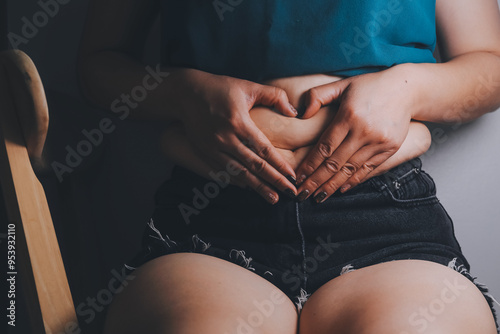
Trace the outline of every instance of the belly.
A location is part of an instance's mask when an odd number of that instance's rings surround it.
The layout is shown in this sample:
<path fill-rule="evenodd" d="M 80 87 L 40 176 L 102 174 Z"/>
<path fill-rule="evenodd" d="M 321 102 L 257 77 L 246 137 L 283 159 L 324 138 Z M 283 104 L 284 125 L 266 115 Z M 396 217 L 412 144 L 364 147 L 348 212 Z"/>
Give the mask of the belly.
<path fill-rule="evenodd" d="M 313 74 L 315 75 L 310 75 L 291 77 L 275 79 L 264 82 L 265 84 L 278 87 L 284 89 L 287 94 L 291 104 L 298 108 L 302 105 L 303 102 L 302 99 L 305 92 L 312 88 L 334 82 L 342 79 L 342 77 L 326 75 L 324 74 Z"/>

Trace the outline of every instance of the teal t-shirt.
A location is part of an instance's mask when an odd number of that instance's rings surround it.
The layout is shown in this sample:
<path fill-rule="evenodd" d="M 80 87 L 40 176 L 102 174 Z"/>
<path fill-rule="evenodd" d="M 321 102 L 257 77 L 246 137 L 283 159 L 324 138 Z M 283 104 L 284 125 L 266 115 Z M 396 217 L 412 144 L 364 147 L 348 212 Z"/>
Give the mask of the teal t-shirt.
<path fill-rule="evenodd" d="M 162 16 L 163 34 L 163 60 L 166 65 L 188 67 L 216 74 L 222 74 L 255 81 L 309 74 L 324 73 L 343 76 L 349 76 L 382 70 L 401 63 L 435 63 L 433 55 L 436 42 L 435 15 L 435 0 L 227 0 L 163 0 Z"/>

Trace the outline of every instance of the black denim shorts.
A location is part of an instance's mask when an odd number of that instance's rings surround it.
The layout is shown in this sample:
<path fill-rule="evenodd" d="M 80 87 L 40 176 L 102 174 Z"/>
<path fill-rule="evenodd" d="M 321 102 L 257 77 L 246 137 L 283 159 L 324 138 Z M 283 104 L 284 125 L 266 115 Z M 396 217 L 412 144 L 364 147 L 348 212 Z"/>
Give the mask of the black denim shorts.
<path fill-rule="evenodd" d="M 145 230 L 142 251 L 126 266 L 131 270 L 150 260 L 163 255 L 181 252 L 197 252 L 217 257 L 240 265 L 273 283 L 295 302 L 299 310 L 309 295 L 329 281 L 349 271 L 388 261 L 404 259 L 415 259 L 431 261 L 453 268 L 471 280 L 483 293 L 494 313 L 493 300 L 484 286 L 476 282 L 469 272 L 470 267 L 455 237 L 452 221 L 436 196 L 436 187 L 431 177 L 421 169 L 421 159 L 413 159 L 380 176 L 374 177 L 344 194 L 337 192 L 320 205 L 311 199 L 301 202 L 283 196 L 277 205 L 270 205 L 254 192 L 226 184 L 223 171 L 213 180 L 208 180 L 180 167 L 175 167 L 171 179 L 165 182 L 156 193 L 156 209 Z"/>

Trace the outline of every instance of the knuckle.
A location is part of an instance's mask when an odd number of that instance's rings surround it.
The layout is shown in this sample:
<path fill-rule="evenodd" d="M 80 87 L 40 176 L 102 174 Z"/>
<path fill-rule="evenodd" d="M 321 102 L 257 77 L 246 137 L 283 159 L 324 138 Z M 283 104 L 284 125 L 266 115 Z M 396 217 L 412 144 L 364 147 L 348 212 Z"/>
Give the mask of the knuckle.
<path fill-rule="evenodd" d="M 398 151 L 400 147 L 400 144 L 395 140 L 390 140 L 392 141 L 385 142 L 382 147 L 383 147 L 383 150 L 391 155 Z"/>
<path fill-rule="evenodd" d="M 401 145 L 397 140 L 394 139 L 387 143 L 387 151 L 391 153 L 394 153 L 399 150 L 399 149 Z"/>
<path fill-rule="evenodd" d="M 313 162 L 309 160 L 305 160 L 304 163 L 304 164 L 301 170 L 302 172 L 299 174 L 303 174 L 308 176 L 312 174 L 316 168 L 317 167 Z"/>
<path fill-rule="evenodd" d="M 343 111 L 344 113 L 344 117 L 347 122 L 351 124 L 359 123 L 361 121 L 356 110 L 356 108 L 350 105 L 346 106 L 345 106 Z"/>
<path fill-rule="evenodd" d="M 256 149 L 256 153 L 261 157 L 264 159 L 266 159 L 270 156 L 271 150 L 271 148 L 270 147 L 266 145 L 261 145 L 263 146 L 258 146 Z"/>
<path fill-rule="evenodd" d="M 234 112 L 229 112 L 228 115 L 221 119 L 221 125 L 226 128 L 229 129 L 233 129 L 238 127 L 240 122 L 240 118 L 238 114 Z"/>
<path fill-rule="evenodd" d="M 333 146 L 330 144 L 332 143 L 324 142 L 320 142 L 318 145 L 318 151 L 322 158 L 326 159 L 330 157 L 333 153 Z"/>
<path fill-rule="evenodd" d="M 339 164 L 336 160 L 330 159 L 325 161 L 324 165 L 328 172 L 335 174 L 339 172 L 340 168 Z"/>
<path fill-rule="evenodd" d="M 236 170 L 236 174 L 239 179 L 248 181 L 249 179 L 249 172 L 247 168 L 243 166 L 239 166 L 235 168 Z"/>
<path fill-rule="evenodd" d="M 391 132 L 387 130 L 381 130 L 376 134 L 378 139 L 378 142 L 386 147 L 391 148 L 397 147 L 398 143 L 396 139 L 393 134 L 389 133 Z"/>
<path fill-rule="evenodd" d="M 253 137 L 247 136 L 241 138 L 240 140 L 245 146 L 249 148 L 253 151 L 257 153 L 257 148 L 259 147 L 256 142 L 256 141 Z"/>
<path fill-rule="evenodd" d="M 226 141 L 226 139 L 223 133 L 219 132 L 215 132 L 214 135 L 214 139 L 216 143 L 220 144 L 224 144 Z"/>
<path fill-rule="evenodd" d="M 262 172 L 267 166 L 267 164 L 265 160 L 259 159 L 257 160 L 252 162 L 251 165 L 251 169 L 254 173 L 258 174 Z"/>
<path fill-rule="evenodd" d="M 357 167 L 352 163 L 346 163 L 341 169 L 344 174 L 349 177 L 353 176 L 356 171 L 357 171 Z"/>
<path fill-rule="evenodd" d="M 361 183 L 362 179 L 362 175 L 361 177 L 360 173 L 357 173 L 351 177 L 348 181 L 351 186 L 353 187 Z"/>
<path fill-rule="evenodd" d="M 304 163 L 305 168 L 304 168 L 305 170 L 303 171 L 310 173 L 314 170 L 316 166 L 312 161 L 308 160 Z"/>
<path fill-rule="evenodd" d="M 314 101 L 319 99 L 319 93 L 317 89 L 318 88 L 311 88 L 308 93 L 308 96 L 311 101 Z"/>
<path fill-rule="evenodd" d="M 225 129 L 227 130 L 225 131 L 230 131 L 233 133 L 242 135 L 246 133 L 248 128 L 248 124 L 245 120 L 244 118 L 239 115 L 235 115 L 230 118 Z"/>
<path fill-rule="evenodd" d="M 392 145 L 393 141 L 393 138 L 387 132 L 383 132 L 381 133 L 380 133 L 378 137 L 379 137 L 379 142 L 383 144 L 388 146 Z"/>
<path fill-rule="evenodd" d="M 361 135 L 365 138 L 373 138 L 375 136 L 373 127 L 369 124 L 367 124 L 362 128 L 361 133 Z"/>
<path fill-rule="evenodd" d="M 285 99 L 287 96 L 286 92 L 283 89 L 276 87 L 275 86 L 275 90 L 274 94 L 276 98 L 277 101 Z"/>
<path fill-rule="evenodd" d="M 362 169 L 367 173 L 371 173 L 376 167 L 375 164 L 374 164 L 370 162 L 367 162 L 362 165 Z"/>
<path fill-rule="evenodd" d="M 208 147 L 212 146 L 220 150 L 229 150 L 232 148 L 231 145 L 231 141 L 223 134 L 217 134 L 213 137 L 213 141 L 211 142 L 209 141 L 204 144 Z"/>
<path fill-rule="evenodd" d="M 339 186 L 338 182 L 333 179 L 331 179 L 325 184 L 325 188 L 327 192 L 332 194 L 338 189 L 340 185 Z"/>
<path fill-rule="evenodd" d="M 306 187 L 308 189 L 316 189 L 320 187 L 321 186 L 320 182 L 319 182 L 315 179 L 311 179 L 306 183 L 308 183 Z"/>

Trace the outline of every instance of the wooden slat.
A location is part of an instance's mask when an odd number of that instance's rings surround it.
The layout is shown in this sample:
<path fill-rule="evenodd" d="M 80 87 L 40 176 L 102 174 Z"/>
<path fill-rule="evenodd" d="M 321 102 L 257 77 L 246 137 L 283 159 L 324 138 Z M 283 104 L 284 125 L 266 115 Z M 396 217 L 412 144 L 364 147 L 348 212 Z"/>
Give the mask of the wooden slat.
<path fill-rule="evenodd" d="M 2 166 L 0 180 L 4 193 L 9 220 L 16 225 L 17 248 L 18 256 L 24 256 L 16 261 L 19 268 L 21 260 L 26 266 L 21 274 L 24 278 L 24 283 L 31 315 L 32 324 L 36 333 L 42 333 L 44 327 L 46 334 L 59 334 L 67 331 L 67 326 L 77 322 L 74 306 L 56 236 L 44 191 L 32 169 L 13 101 L 11 91 L 16 87 L 11 87 L 5 70 L 2 65 L 0 72 L 0 164 Z M 43 323 L 41 325 L 37 312 L 41 312 Z"/>

